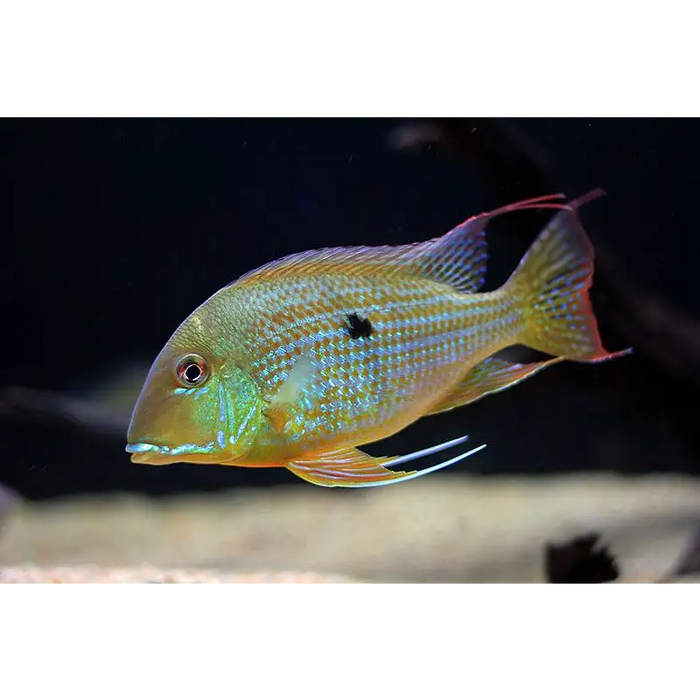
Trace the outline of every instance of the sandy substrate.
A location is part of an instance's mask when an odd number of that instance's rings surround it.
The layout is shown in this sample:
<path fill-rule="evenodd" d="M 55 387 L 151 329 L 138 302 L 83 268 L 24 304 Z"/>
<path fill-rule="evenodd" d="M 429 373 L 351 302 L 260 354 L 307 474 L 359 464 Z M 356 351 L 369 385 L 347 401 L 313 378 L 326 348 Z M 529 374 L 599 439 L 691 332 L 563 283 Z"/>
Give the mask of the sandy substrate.
<path fill-rule="evenodd" d="M 132 497 L 68 500 L 51 504 L 23 504 L 10 513 L 0 534 L 0 581 L 227 582 L 535 582 L 544 580 L 543 549 L 546 542 L 556 542 L 597 530 L 620 564 L 622 582 L 660 581 L 672 569 L 693 529 L 700 523 L 700 481 L 681 477 L 653 477 L 571 476 L 555 478 L 468 478 L 443 475 L 435 478 L 371 490 L 353 491 L 302 485 L 259 492 L 241 491 L 232 494 L 202 495 L 158 501 Z"/>
<path fill-rule="evenodd" d="M 151 583 L 156 584 L 179 583 L 245 583 L 269 583 L 273 584 L 290 583 L 294 584 L 349 583 L 358 582 L 341 576 L 326 576 L 308 572 L 247 572 L 232 573 L 210 570 L 181 570 L 175 569 L 167 570 L 146 566 L 127 568 L 116 568 L 89 566 L 59 567 L 46 567 L 24 566 L 22 567 L 9 567 L 0 569 L 0 583 Z"/>

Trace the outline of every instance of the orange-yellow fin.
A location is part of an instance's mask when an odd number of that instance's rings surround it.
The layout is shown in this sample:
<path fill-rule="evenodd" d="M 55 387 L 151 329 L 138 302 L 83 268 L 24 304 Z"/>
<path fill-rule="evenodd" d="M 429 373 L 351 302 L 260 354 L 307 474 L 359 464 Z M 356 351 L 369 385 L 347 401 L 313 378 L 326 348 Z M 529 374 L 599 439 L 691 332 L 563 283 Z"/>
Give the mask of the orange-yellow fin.
<path fill-rule="evenodd" d="M 401 457 L 373 457 L 355 448 L 348 448 L 316 454 L 294 459 L 286 465 L 292 473 L 313 484 L 326 487 L 360 488 L 394 484 L 416 478 L 449 466 L 483 449 L 485 445 L 479 446 L 436 465 L 420 470 L 408 471 L 395 471 L 388 469 L 386 465 L 403 463 L 445 449 L 465 441 L 465 437 Z"/>
<path fill-rule="evenodd" d="M 385 468 L 381 464 L 391 459 L 384 457 L 373 457 L 355 448 L 350 448 L 331 452 L 315 454 L 302 458 L 297 458 L 287 464 L 289 470 L 301 478 L 314 484 L 329 487 L 342 486 L 340 487 L 369 485 L 379 482 L 391 481 L 416 472 L 395 472 Z"/>
<path fill-rule="evenodd" d="M 300 278 L 308 275 L 335 274 L 366 277 L 377 276 L 387 279 L 393 276 L 422 277 L 446 284 L 458 291 L 468 293 L 475 292 L 483 283 L 486 272 L 487 249 L 485 228 L 490 216 L 485 214 L 470 218 L 443 235 L 420 243 L 397 246 L 364 246 L 325 248 L 294 254 L 269 263 L 246 274 L 233 283 L 239 286 L 268 279 L 283 278 Z"/>
<path fill-rule="evenodd" d="M 555 200 L 565 200 L 565 195 L 558 193 L 516 202 L 472 216 L 441 236 L 422 242 L 396 246 L 358 246 L 322 248 L 292 254 L 265 264 L 243 275 L 229 285 L 241 286 L 265 280 L 284 278 L 301 278 L 312 275 L 333 274 L 361 277 L 380 276 L 385 280 L 393 276 L 421 277 L 446 284 L 463 293 L 475 293 L 484 282 L 486 272 L 487 248 L 485 229 L 490 220 L 501 215 L 532 209 L 564 209 L 571 206 Z"/>
<path fill-rule="evenodd" d="M 553 217 L 529 249 L 502 290 L 518 305 L 526 326 L 518 342 L 551 355 L 578 361 L 598 362 L 629 353 L 631 349 L 610 353 L 603 347 L 589 296 L 594 267 L 594 250 L 578 216 L 577 209 L 584 203 L 601 195 L 602 191 L 597 190 L 567 205 Z"/>
<path fill-rule="evenodd" d="M 565 359 L 561 357 L 554 358 L 544 361 L 522 364 L 511 362 L 495 357 L 489 357 L 473 367 L 451 393 L 442 399 L 424 415 L 432 415 L 452 410 L 458 407 L 471 403 L 487 395 L 499 392 L 515 385 L 546 368 Z"/>

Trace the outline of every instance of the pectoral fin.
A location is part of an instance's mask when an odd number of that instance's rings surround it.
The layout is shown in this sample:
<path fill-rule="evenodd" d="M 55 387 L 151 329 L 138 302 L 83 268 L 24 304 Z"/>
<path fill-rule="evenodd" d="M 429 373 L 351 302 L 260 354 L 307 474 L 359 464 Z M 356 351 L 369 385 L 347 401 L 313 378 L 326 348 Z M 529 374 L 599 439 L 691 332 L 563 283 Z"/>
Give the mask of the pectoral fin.
<path fill-rule="evenodd" d="M 398 479 L 415 472 L 394 472 L 382 466 L 383 462 L 390 461 L 385 457 L 373 457 L 355 448 L 346 449 L 312 455 L 302 458 L 298 458 L 288 464 L 287 468 L 301 478 L 315 484 L 329 487 L 338 486 L 359 486 Z"/>
<path fill-rule="evenodd" d="M 545 361 L 523 364 L 511 362 L 494 357 L 489 357 L 472 368 L 464 378 L 450 394 L 442 399 L 429 411 L 424 415 L 432 415 L 444 412 L 475 401 L 487 395 L 502 391 L 520 382 L 547 367 L 566 359 L 562 357 L 556 357 Z"/>
<path fill-rule="evenodd" d="M 297 402 L 309 385 L 313 376 L 313 365 L 310 357 L 305 354 L 301 354 L 289 373 L 288 377 L 282 384 L 274 397 L 264 410 L 264 414 L 268 417 L 275 429 L 281 432 L 292 415 Z"/>

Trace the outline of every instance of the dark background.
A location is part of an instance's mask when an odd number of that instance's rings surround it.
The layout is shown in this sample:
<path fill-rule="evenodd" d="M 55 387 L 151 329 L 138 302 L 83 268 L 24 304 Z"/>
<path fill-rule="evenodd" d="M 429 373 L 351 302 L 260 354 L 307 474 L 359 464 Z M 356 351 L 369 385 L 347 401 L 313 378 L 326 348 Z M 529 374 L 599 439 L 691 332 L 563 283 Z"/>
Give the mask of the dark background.
<path fill-rule="evenodd" d="M 18 120 L 0 121 L 0 230 L 2 234 L 2 349 L 0 387 L 0 481 L 32 499 L 88 491 L 138 491 L 154 494 L 300 481 L 282 469 L 259 470 L 183 464 L 159 467 L 132 464 L 124 451 L 127 416 L 148 365 L 183 318 L 214 291 L 251 268 L 291 252 L 331 245 L 407 243 L 440 235 L 468 216 L 521 198 L 562 191 L 572 198 L 598 186 L 609 194 L 581 212 L 599 254 L 593 299 L 607 348 L 635 347 L 633 356 L 600 365 L 561 364 L 513 389 L 451 413 L 425 419 L 387 441 L 386 450 L 405 452 L 469 432 L 475 445 L 486 441 L 490 447 L 451 470 L 484 473 L 545 473 L 580 470 L 700 472 L 698 286 L 700 241 L 697 210 L 700 121 L 675 119 L 359 120 Z M 547 216 L 525 212 L 489 226 L 489 288 L 505 280 Z M 385 454 L 384 444 L 368 451 Z"/>

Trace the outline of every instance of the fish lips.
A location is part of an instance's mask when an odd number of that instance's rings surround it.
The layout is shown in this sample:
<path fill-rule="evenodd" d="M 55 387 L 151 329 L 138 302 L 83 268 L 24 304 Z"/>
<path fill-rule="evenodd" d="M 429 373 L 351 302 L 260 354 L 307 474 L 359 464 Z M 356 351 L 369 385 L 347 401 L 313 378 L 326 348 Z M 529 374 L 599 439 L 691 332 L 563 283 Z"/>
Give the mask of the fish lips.
<path fill-rule="evenodd" d="M 145 442 L 128 443 L 125 449 L 127 453 L 131 453 L 131 461 L 135 463 L 144 463 L 158 465 L 164 465 L 182 462 L 197 462 L 210 463 L 216 460 L 214 442 L 203 446 L 195 445 L 184 445 L 172 448 L 168 446 Z"/>
<path fill-rule="evenodd" d="M 125 449 L 125 451 L 131 455 L 131 461 L 138 463 L 152 462 L 156 457 L 164 453 L 161 446 L 149 443 L 142 442 L 140 443 L 128 443 Z"/>

